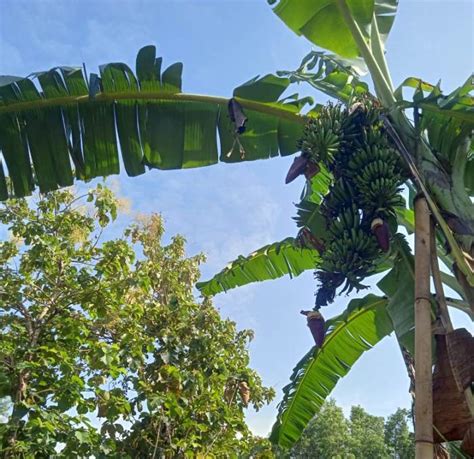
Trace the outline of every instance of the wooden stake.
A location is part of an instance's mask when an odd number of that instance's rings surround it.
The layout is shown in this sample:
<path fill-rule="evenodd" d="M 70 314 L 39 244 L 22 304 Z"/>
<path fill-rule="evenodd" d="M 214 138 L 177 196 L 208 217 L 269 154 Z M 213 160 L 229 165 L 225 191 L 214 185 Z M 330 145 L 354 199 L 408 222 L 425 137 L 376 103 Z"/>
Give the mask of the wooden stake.
<path fill-rule="evenodd" d="M 432 388 L 432 337 L 430 291 L 430 214 L 425 197 L 419 196 L 415 199 L 414 207 L 415 211 L 415 347 L 415 445 L 416 459 L 433 459 L 433 411 Z"/>

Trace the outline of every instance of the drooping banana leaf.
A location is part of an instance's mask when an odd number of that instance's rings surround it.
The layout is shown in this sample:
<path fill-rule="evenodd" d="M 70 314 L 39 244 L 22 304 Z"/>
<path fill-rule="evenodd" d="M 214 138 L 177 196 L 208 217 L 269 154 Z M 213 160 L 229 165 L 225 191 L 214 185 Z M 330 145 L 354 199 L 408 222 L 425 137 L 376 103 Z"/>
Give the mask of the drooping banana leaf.
<path fill-rule="evenodd" d="M 273 11 L 289 28 L 299 35 L 303 35 L 314 44 L 331 51 L 344 58 L 350 59 L 360 57 L 358 47 L 340 9 L 340 3 L 346 4 L 353 19 L 368 42 L 371 35 L 371 28 L 376 27 L 381 39 L 385 40 L 393 24 L 397 8 L 398 0 L 281 0 L 277 2 L 270 0 L 269 3 L 275 4 Z"/>
<path fill-rule="evenodd" d="M 369 294 L 363 298 L 352 300 L 345 311 L 340 315 L 326 322 L 327 332 L 324 343 L 320 349 L 316 348 L 311 349 L 296 366 L 291 377 L 291 382 L 283 390 L 284 396 L 282 401 L 279 405 L 277 419 L 273 427 L 270 439 L 273 443 L 285 448 L 291 448 L 298 439 L 309 422 L 317 413 L 324 401 L 340 379 L 347 374 L 359 357 L 393 331 L 393 326 L 386 309 L 388 302 L 386 298 Z"/>
<path fill-rule="evenodd" d="M 270 75 L 253 79 L 235 89 L 233 95 L 243 108 L 247 120 L 245 132 L 236 140 L 235 127 L 229 117 L 226 98 L 182 93 L 182 63 L 173 64 L 162 72 L 162 58 L 156 58 L 155 46 L 147 46 L 138 52 L 135 73 L 124 63 L 110 63 L 100 67 L 100 75 L 92 74 L 87 79 L 82 68 L 58 67 L 46 72 L 39 72 L 28 78 L 0 77 L 0 199 L 6 199 L 8 195 L 23 196 L 31 194 L 36 185 L 44 192 L 72 184 L 74 179 L 89 180 L 95 177 L 116 174 L 120 171 L 119 151 L 128 176 L 144 174 L 146 168 L 175 169 L 207 166 L 219 162 L 239 162 L 288 155 L 297 151 L 297 143 L 306 119 L 298 114 L 304 103 L 311 102 L 308 98 L 300 100 L 293 96 L 290 100 L 278 100 L 290 83 L 289 79 Z"/>
<path fill-rule="evenodd" d="M 289 237 L 280 242 L 270 244 L 259 249 L 246 257 L 241 256 L 232 262 L 223 270 L 208 281 L 198 283 L 196 286 L 204 295 L 212 295 L 229 290 L 233 288 L 251 283 L 278 278 L 288 274 L 291 277 L 296 277 L 306 270 L 316 268 L 319 258 L 319 253 L 315 250 L 300 247 L 294 238 Z"/>

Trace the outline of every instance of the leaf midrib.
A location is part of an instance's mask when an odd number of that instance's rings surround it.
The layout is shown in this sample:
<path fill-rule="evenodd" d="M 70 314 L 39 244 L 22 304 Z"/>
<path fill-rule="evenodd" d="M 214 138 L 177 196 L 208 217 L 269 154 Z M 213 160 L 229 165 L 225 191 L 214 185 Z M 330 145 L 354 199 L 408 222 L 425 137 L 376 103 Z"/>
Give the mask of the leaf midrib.
<path fill-rule="evenodd" d="M 222 97 L 197 94 L 183 93 L 173 93 L 166 91 L 124 91 L 122 92 L 113 92 L 101 93 L 92 98 L 88 95 L 76 96 L 66 96 L 51 98 L 36 99 L 31 101 L 22 101 L 11 103 L 7 105 L 0 106 L 0 114 L 14 114 L 25 111 L 32 110 L 36 110 L 48 107 L 55 107 L 59 108 L 64 106 L 71 105 L 89 103 L 113 102 L 123 100 L 148 100 L 152 101 L 163 100 L 195 102 L 202 102 L 226 106 L 230 99 Z M 301 115 L 296 113 L 289 107 L 277 107 L 274 103 L 270 104 L 236 97 L 236 99 L 244 108 L 285 119 L 299 124 L 304 125 L 308 119 L 308 115 Z"/>

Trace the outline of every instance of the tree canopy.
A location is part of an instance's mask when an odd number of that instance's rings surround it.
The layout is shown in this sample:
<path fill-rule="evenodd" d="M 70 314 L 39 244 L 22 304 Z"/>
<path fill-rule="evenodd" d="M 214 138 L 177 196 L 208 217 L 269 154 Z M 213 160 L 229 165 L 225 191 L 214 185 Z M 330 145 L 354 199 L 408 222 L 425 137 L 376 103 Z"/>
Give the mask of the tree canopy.
<path fill-rule="evenodd" d="M 0 208 L 0 221 L 10 230 L 10 239 L 0 243 L 0 363 L 0 401 L 9 402 L 7 423 L 0 424 L 0 447 L 6 457 L 45 457 L 57 454 L 61 457 L 152 457 L 245 451 L 256 445 L 244 420 L 244 408 L 251 404 L 256 410 L 273 398 L 274 390 L 263 386 L 259 375 L 249 367 L 248 344 L 252 337 L 251 330 L 238 331 L 232 321 L 222 319 L 210 300 L 197 301 L 193 295 L 193 287 L 199 275 L 199 265 L 205 258 L 201 255 L 186 257 L 184 237 L 174 235 L 168 245 L 162 242 L 164 227 L 160 215 L 152 215 L 129 227 L 117 238 L 109 226 L 119 211 L 116 199 L 108 188 L 100 186 L 82 196 L 75 196 L 72 191 L 60 191 L 41 196 L 33 203 L 22 199 L 9 201 Z"/>
<path fill-rule="evenodd" d="M 310 422 L 299 440 L 291 451 L 295 458 L 319 458 L 324 459 L 335 458 L 380 459 L 384 458 L 411 459 L 414 455 L 414 441 L 413 434 L 409 429 L 408 414 L 407 410 L 399 409 L 385 420 L 381 417 L 370 415 L 360 406 L 352 406 L 349 419 L 345 418 L 343 411 L 332 399 L 328 399 L 323 405 L 317 416 Z"/>

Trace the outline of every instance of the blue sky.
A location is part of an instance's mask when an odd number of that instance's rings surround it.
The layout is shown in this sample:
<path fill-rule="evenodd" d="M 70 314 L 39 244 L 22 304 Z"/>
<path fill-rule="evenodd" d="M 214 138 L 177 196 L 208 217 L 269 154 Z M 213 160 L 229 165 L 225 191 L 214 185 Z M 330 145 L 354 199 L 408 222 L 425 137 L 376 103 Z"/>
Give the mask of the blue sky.
<path fill-rule="evenodd" d="M 303 56 L 311 50 L 311 44 L 289 31 L 271 11 L 264 0 L 231 1 L 227 0 L 93 0 L 0 0 L 0 74 L 23 75 L 61 65 L 80 65 L 85 62 L 89 71 L 95 71 L 98 65 L 109 62 L 126 62 L 133 68 L 138 48 L 154 43 L 167 64 L 177 61 L 184 62 L 183 91 L 230 97 L 234 87 L 256 75 L 296 67 Z M 301 180 L 284 186 L 284 179 L 292 157 L 235 165 L 218 165 L 203 169 L 167 172 L 153 171 L 134 179 L 121 175 L 107 180 L 121 195 L 131 200 L 131 212 L 117 223 L 116 230 L 138 213 L 161 212 L 166 219 L 168 236 L 179 232 L 187 237 L 189 254 L 204 251 L 209 259 L 202 271 L 204 280 L 239 255 L 248 253 L 266 244 L 296 234 L 296 228 L 291 218 L 303 184 Z M 447 92 L 462 83 L 473 70 L 474 48 L 473 38 L 474 6 L 472 1 L 436 0 L 414 1 L 402 0 L 394 28 L 388 42 L 388 60 L 395 86 L 409 76 L 418 76 L 435 84 L 441 78 L 443 87 Z M 278 402 L 293 367 L 313 343 L 300 311 L 312 307 L 315 287 L 312 273 L 308 272 L 293 280 L 285 279 L 244 287 L 216 297 L 215 302 L 224 316 L 231 317 L 241 328 L 248 327 L 255 329 L 256 336 L 250 347 L 252 366 L 260 372 L 266 384 L 276 387 Z M 360 404 L 373 414 L 386 416 L 400 406 L 409 407 L 408 380 L 394 337 L 389 337 L 361 358 L 348 377 L 339 383 L 333 395 L 346 410 L 353 404 Z M 274 419 L 276 402 L 258 413 L 248 412 L 248 423 L 257 434 L 267 434 Z M 341 297 L 323 312 L 329 317 L 340 312 L 350 299 Z M 457 324 L 472 328 L 472 323 L 458 312 L 453 317 Z M 317 101 L 324 102 L 324 97 L 314 94 Z"/>

